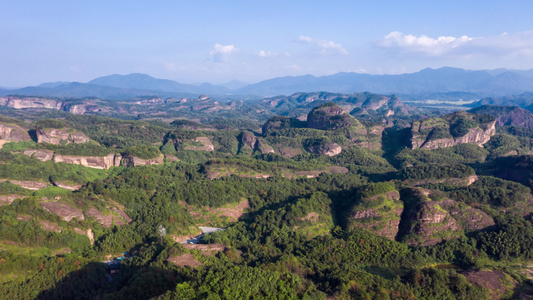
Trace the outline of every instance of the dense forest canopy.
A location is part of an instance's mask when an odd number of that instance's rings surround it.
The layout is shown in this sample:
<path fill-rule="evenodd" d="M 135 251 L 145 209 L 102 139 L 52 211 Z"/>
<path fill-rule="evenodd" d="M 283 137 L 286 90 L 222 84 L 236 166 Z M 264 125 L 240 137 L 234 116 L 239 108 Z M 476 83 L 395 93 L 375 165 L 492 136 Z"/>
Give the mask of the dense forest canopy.
<path fill-rule="evenodd" d="M 1 110 L 0 124 L 0 296 L 6 299 L 264 299 L 506 299 L 526 297 L 533 289 L 528 265 L 533 258 L 533 176 L 533 133 L 526 127 L 501 126 L 485 140 L 476 139 L 495 122 L 496 116 L 463 112 L 441 115 L 437 112 L 407 107 L 397 97 L 369 94 L 303 93 L 242 103 L 235 101 L 224 103 L 209 98 L 187 99 L 140 98 L 131 101 L 129 110 L 120 103 L 107 103 L 121 118 L 109 113 L 80 115 L 50 110 Z M 447 139 L 453 141 L 431 149 L 411 146 L 422 134 L 427 141 Z M 203 233 L 200 227 L 225 228 L 203 236 L 196 245 L 187 242 Z M 70 100 L 70 105 L 86 105 L 90 99 Z M 163 108 L 169 110 L 156 119 L 151 113 Z M 131 117 L 132 110 L 139 110 L 136 118 Z M 490 112 L 509 112 L 502 108 Z"/>

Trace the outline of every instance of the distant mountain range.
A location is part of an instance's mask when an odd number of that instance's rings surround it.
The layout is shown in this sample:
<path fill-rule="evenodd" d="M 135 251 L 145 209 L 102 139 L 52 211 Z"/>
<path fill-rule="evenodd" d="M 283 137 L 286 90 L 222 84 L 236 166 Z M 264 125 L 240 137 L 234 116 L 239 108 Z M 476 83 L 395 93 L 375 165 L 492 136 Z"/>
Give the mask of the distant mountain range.
<path fill-rule="evenodd" d="M 497 97 L 518 94 L 526 92 L 533 92 L 533 70 L 510 70 L 504 69 L 472 71 L 456 68 L 445 67 L 437 69 L 428 68 L 415 73 L 396 75 L 376 75 L 352 73 L 338 73 L 333 75 L 316 77 L 311 75 L 280 77 L 267 80 L 252 84 L 235 81 L 222 85 L 214 85 L 207 83 L 199 85 L 184 84 L 165 79 L 158 79 L 145 74 L 111 75 L 97 78 L 86 83 L 72 82 L 62 82 L 44 83 L 38 86 L 15 89 L 0 89 L 0 96 L 7 95 L 24 95 L 58 97 L 95 97 L 109 99 L 119 99 L 132 98 L 140 96 L 155 95 L 163 97 L 195 97 L 201 94 L 207 94 L 211 96 L 252 95 L 259 97 L 282 95 L 289 95 L 299 92 L 308 92 L 323 91 L 341 93 L 367 92 L 385 94 L 416 95 L 442 95 L 467 94 L 482 97 Z"/>

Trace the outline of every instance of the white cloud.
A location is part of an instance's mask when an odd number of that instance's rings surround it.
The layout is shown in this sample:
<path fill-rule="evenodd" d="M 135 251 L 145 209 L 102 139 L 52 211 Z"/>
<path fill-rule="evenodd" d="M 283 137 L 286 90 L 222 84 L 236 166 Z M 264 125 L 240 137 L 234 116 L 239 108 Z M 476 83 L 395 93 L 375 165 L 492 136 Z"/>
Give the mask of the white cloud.
<path fill-rule="evenodd" d="M 266 58 L 268 57 L 272 57 L 277 56 L 277 53 L 268 51 L 260 50 L 257 54 L 257 56 Z"/>
<path fill-rule="evenodd" d="M 395 31 L 390 33 L 377 43 L 379 47 L 398 50 L 402 52 L 411 52 L 423 54 L 430 56 L 437 56 L 448 52 L 467 43 L 474 39 L 467 36 L 458 37 L 458 38 L 451 36 L 441 36 L 435 39 L 424 35 L 418 37 L 410 34 L 406 35 L 397 31 Z"/>
<path fill-rule="evenodd" d="M 229 55 L 230 55 L 239 51 L 238 50 L 234 45 L 222 45 L 218 43 L 214 45 L 214 47 L 209 53 L 211 57 L 214 62 L 223 62 L 227 61 Z"/>
<path fill-rule="evenodd" d="M 344 55 L 348 54 L 348 52 L 341 44 L 333 42 L 334 41 L 328 41 L 320 39 L 317 39 L 301 35 L 298 39 L 298 41 L 303 43 L 310 44 L 317 46 L 319 49 L 319 53 L 322 55 L 332 55 L 339 54 Z"/>
<path fill-rule="evenodd" d="M 526 31 L 513 34 L 505 33 L 496 36 L 482 37 L 473 37 L 463 36 L 459 37 L 447 36 L 441 36 L 436 38 L 432 38 L 424 35 L 416 36 L 395 31 L 390 33 L 376 43 L 377 47 L 391 51 L 392 53 L 408 55 L 414 55 L 430 57 L 447 57 L 470 58 L 474 56 L 486 56 L 502 58 L 530 55 L 533 53 L 533 31 Z"/>

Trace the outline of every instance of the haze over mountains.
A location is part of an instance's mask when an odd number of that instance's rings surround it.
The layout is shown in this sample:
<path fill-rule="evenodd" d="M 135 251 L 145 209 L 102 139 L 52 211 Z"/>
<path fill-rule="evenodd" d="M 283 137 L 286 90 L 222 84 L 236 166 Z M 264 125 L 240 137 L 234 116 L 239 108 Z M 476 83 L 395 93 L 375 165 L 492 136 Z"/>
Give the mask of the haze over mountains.
<path fill-rule="evenodd" d="M 225 86 L 206 83 L 200 85 L 184 84 L 165 79 L 158 79 L 145 74 L 111 75 L 97 78 L 86 83 L 72 82 L 60 82 L 44 83 L 38 86 L 15 89 L 0 89 L 0 96 L 12 94 L 57 97 L 96 97 L 110 99 L 121 99 L 149 95 L 156 95 L 164 97 L 186 97 L 200 94 L 219 95 L 248 95 L 260 97 L 279 95 L 288 95 L 298 92 L 324 91 L 342 93 L 367 92 L 384 94 L 425 95 L 462 92 L 471 94 L 478 97 L 510 95 L 533 91 L 533 70 L 510 70 L 504 69 L 472 71 L 456 68 L 445 67 L 437 69 L 427 68 L 415 73 L 395 75 L 376 75 L 353 73 L 338 73 L 333 75 L 316 77 L 312 75 L 278 77 L 251 84 L 235 81 L 228 82 Z"/>

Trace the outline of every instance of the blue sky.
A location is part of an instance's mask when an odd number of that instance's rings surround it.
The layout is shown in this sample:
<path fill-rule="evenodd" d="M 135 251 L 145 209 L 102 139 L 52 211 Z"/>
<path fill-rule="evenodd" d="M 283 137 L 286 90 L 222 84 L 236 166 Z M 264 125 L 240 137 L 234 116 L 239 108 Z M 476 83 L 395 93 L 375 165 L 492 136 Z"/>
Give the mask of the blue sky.
<path fill-rule="evenodd" d="M 251 83 L 274 77 L 312 74 L 317 76 L 345 72 L 354 72 L 376 74 L 394 74 L 414 72 L 427 67 L 435 68 L 449 66 L 470 69 L 492 69 L 496 68 L 533 69 L 533 1 L 265 1 L 25 1 L 0 0 L 0 86 L 15 87 L 58 81 L 88 81 L 97 77 L 112 74 L 145 73 L 155 77 L 175 80 L 184 83 L 223 83 L 235 79 Z"/>

